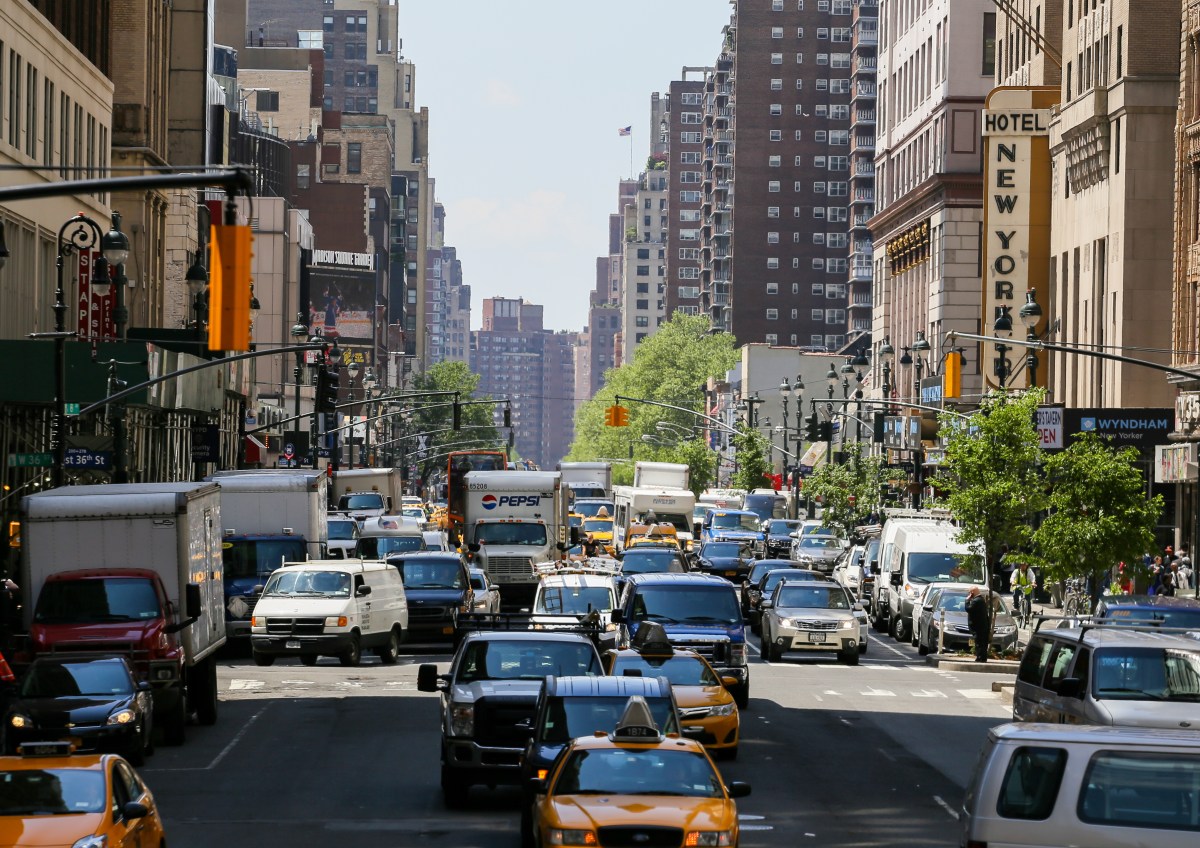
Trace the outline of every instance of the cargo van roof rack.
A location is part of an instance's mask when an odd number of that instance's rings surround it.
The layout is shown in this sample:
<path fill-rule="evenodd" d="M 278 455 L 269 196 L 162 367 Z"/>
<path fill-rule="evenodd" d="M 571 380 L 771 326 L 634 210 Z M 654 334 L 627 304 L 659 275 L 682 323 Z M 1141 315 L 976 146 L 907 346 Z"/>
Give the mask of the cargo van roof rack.
<path fill-rule="evenodd" d="M 1200 627 L 1167 627 L 1162 620 L 1146 619 L 1114 619 L 1110 618 L 1098 619 L 1091 615 L 1075 616 L 1059 616 L 1037 615 L 1033 632 L 1038 632 L 1045 621 L 1064 621 L 1073 622 L 1072 628 L 1077 627 L 1082 634 L 1090 630 L 1127 631 L 1187 636 L 1200 640 Z"/>

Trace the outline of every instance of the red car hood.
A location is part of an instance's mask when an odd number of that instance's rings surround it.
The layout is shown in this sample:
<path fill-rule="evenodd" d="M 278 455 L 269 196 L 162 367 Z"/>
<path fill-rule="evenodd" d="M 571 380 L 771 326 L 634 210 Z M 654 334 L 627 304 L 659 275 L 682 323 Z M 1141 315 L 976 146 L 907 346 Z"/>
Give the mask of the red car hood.
<path fill-rule="evenodd" d="M 70 643 L 79 644 L 85 651 L 87 643 L 137 643 L 143 641 L 158 623 L 155 619 L 129 622 L 105 622 L 82 624 L 34 624 L 31 634 L 36 644 L 45 645 L 64 645 Z"/>

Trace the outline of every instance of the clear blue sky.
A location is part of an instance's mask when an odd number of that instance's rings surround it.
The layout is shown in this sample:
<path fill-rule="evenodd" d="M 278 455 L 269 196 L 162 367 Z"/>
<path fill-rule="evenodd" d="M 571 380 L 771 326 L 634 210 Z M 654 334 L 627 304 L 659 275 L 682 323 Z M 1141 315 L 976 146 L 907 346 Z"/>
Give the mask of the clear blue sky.
<path fill-rule="evenodd" d="M 639 172 L 649 152 L 649 99 L 654 90 L 665 94 L 684 66 L 706 66 L 715 61 L 731 8 L 725 0 L 399 0 L 400 26 L 404 57 L 416 63 L 416 104 L 430 110 L 430 175 L 436 179 L 436 198 L 446 206 L 446 243 L 456 246 L 473 299 L 473 329 L 480 327 L 482 298 L 493 296 L 521 297 L 544 306 L 547 329 L 581 330 L 586 322 L 588 295 L 595 282 L 595 258 L 607 252 L 607 216 L 616 211 L 617 182 L 630 175 L 630 139 L 618 137 L 618 128 L 632 125 L 634 169 Z"/>

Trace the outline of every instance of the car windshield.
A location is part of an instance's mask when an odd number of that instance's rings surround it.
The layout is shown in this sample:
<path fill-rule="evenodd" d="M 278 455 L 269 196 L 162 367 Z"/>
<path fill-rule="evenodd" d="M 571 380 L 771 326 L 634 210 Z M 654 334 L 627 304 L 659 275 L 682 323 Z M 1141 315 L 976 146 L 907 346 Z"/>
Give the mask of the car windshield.
<path fill-rule="evenodd" d="M 338 505 L 340 510 L 377 509 L 383 509 L 385 505 L 383 498 L 379 493 L 364 493 L 342 496 L 339 500 Z"/>
<path fill-rule="evenodd" d="M 636 621 L 648 620 L 669 624 L 691 623 L 720 625 L 741 624 L 742 618 L 738 597 L 732 586 L 685 585 L 641 586 L 634 601 L 632 619 Z"/>
<path fill-rule="evenodd" d="M 0 816 L 23 816 L 60 815 L 105 812 L 108 808 L 104 772 L 97 770 L 87 770 L 78 768 L 60 769 L 42 769 L 0 770 Z"/>
<path fill-rule="evenodd" d="M 470 582 L 472 589 L 482 592 L 487 590 L 486 582 L 483 576 L 472 574 L 470 578 Z"/>
<path fill-rule="evenodd" d="M 594 610 L 601 612 L 611 612 L 615 604 L 615 598 L 612 588 L 607 586 L 569 587 L 555 586 L 553 587 L 542 587 L 534 604 L 534 613 L 554 615 L 570 615 L 585 614 Z"/>
<path fill-rule="evenodd" d="M 757 515 L 740 513 L 714 513 L 710 525 L 712 529 L 730 529 L 751 532 L 758 532 L 761 520 Z"/>
<path fill-rule="evenodd" d="M 613 533 L 613 521 L 610 519 L 600 519 L 585 519 L 583 522 L 583 528 L 585 532 L 594 533 Z"/>
<path fill-rule="evenodd" d="M 982 568 L 978 563 L 971 563 L 963 554 L 937 553 L 913 553 L 908 556 L 908 580 L 915 584 L 941 582 L 983 583 Z"/>
<path fill-rule="evenodd" d="M 714 542 L 703 545 L 700 554 L 701 557 L 709 557 L 732 558 L 748 554 L 749 549 L 745 546 L 736 542 Z"/>
<path fill-rule="evenodd" d="M 779 593 L 779 597 L 776 604 L 777 608 L 796 608 L 845 610 L 850 609 L 850 603 L 845 591 L 840 587 L 827 587 L 811 585 L 799 585 L 793 586 L 785 584 Z"/>
<path fill-rule="evenodd" d="M 134 691 L 134 684 L 123 662 L 110 660 L 66 662 L 47 661 L 34 663 L 27 673 L 20 690 L 21 698 L 52 698 L 74 696 L 99 696 L 128 695 Z"/>
<path fill-rule="evenodd" d="M 357 523 L 352 520 L 328 520 L 328 538 L 331 540 L 352 540 L 356 538 Z"/>
<path fill-rule="evenodd" d="M 574 696 L 548 698 L 538 731 L 538 742 L 550 744 L 565 744 L 574 738 L 591 735 L 597 731 L 609 732 L 616 725 L 628 704 L 628 696 Z M 670 698 L 643 696 L 656 724 L 663 733 L 678 732 L 677 718 Z"/>
<path fill-rule="evenodd" d="M 841 541 L 835 537 L 815 534 L 811 534 L 799 540 L 799 548 L 803 550 L 812 551 L 822 551 L 841 550 Z"/>
<path fill-rule="evenodd" d="M 366 537 L 358 539 L 357 556 L 364 559 L 378 559 L 393 553 L 402 553 L 426 550 L 427 546 L 422 535 L 405 536 Z"/>
<path fill-rule="evenodd" d="M 771 520 L 768 526 L 768 533 L 772 535 L 787 535 L 798 530 L 801 526 L 801 522 L 792 520 Z"/>
<path fill-rule="evenodd" d="M 406 507 L 402 509 L 401 514 L 404 517 L 414 518 L 424 522 L 427 517 L 425 511 L 422 507 L 417 506 L 413 507 Z"/>
<path fill-rule="evenodd" d="M 785 499 L 776 495 L 758 495 L 750 494 L 745 497 L 743 506 L 745 510 L 755 513 L 760 519 L 765 520 L 773 518 L 782 518 L 785 508 Z"/>
<path fill-rule="evenodd" d="M 612 672 L 614 676 L 622 676 L 667 677 L 671 684 L 679 686 L 719 686 L 721 682 L 708 664 L 698 657 L 687 655 L 655 656 L 646 657 L 632 653 L 622 653 L 616 660 Z"/>
<path fill-rule="evenodd" d="M 236 539 L 223 542 L 222 559 L 225 579 L 252 578 L 265 578 L 286 562 L 294 562 L 303 561 L 306 557 L 305 541 L 300 536 L 286 539 L 272 540 Z"/>
<path fill-rule="evenodd" d="M 686 570 L 677 555 L 668 550 L 660 552 L 652 552 L 634 549 L 626 551 L 622 562 L 622 573 L 626 575 L 649 573 L 682 572 Z"/>
<path fill-rule="evenodd" d="M 811 535 L 816 536 L 836 536 L 836 529 L 817 523 L 813 523 L 800 526 L 802 535 L 807 536 Z"/>
<path fill-rule="evenodd" d="M 603 673 L 593 646 L 589 642 L 572 641 L 484 639 L 472 642 L 464 648 L 457 677 L 459 683 L 468 683 L 485 680 L 540 680 L 548 675 L 565 676 L 599 676 Z"/>
<path fill-rule="evenodd" d="M 388 560 L 399 568 L 405 589 L 465 589 L 462 575 L 463 567 L 458 559 L 431 559 Z"/>
<path fill-rule="evenodd" d="M 1121 622 L 1159 622 L 1166 627 L 1200 627 L 1200 607 L 1189 607 L 1178 608 L 1151 606 L 1136 606 L 1116 605 L 1105 610 L 1101 617 L 1106 621 Z"/>
<path fill-rule="evenodd" d="M 111 578 L 49 581 L 44 584 L 38 599 L 34 620 L 43 624 L 90 623 L 148 620 L 162 617 L 160 602 L 152 582 L 145 578 Z"/>
<path fill-rule="evenodd" d="M 573 508 L 574 512 L 585 517 L 594 517 L 603 507 L 610 517 L 615 513 L 615 507 L 611 501 L 576 501 Z"/>
<path fill-rule="evenodd" d="M 1096 697 L 1102 699 L 1200 702 L 1200 650 L 1149 647 L 1143 648 L 1097 648 L 1093 664 L 1093 690 Z"/>
<path fill-rule="evenodd" d="M 542 546 L 547 545 L 546 525 L 529 523 L 486 523 L 476 526 L 475 541 L 481 545 Z"/>
<path fill-rule="evenodd" d="M 264 595 L 293 595 L 323 597 L 350 597 L 351 578 L 349 573 L 340 571 L 326 571 L 283 569 L 273 575 L 264 588 Z"/>
<path fill-rule="evenodd" d="M 723 798 L 722 782 L 704 753 L 640 748 L 615 748 L 596 750 L 575 750 L 564 764 L 551 791 L 551 795 L 601 795 L 676 796 L 710 798 Z"/>

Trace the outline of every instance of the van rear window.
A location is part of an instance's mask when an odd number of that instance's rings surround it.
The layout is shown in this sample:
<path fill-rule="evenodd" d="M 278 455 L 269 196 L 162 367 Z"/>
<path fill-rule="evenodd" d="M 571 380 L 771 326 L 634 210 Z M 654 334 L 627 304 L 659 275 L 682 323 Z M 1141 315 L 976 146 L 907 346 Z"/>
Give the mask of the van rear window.
<path fill-rule="evenodd" d="M 1027 746 L 1015 749 L 1004 777 L 997 803 L 997 814 L 1003 818 L 1029 820 L 1046 820 L 1052 812 L 1062 779 L 1067 757 L 1065 749 Z"/>
<path fill-rule="evenodd" d="M 1104 825 L 1174 830 L 1200 833 L 1200 756 L 1181 752 L 1154 753 L 1101 751 L 1093 756 L 1088 766 L 1077 808 L 1078 818 L 1085 822 Z"/>

